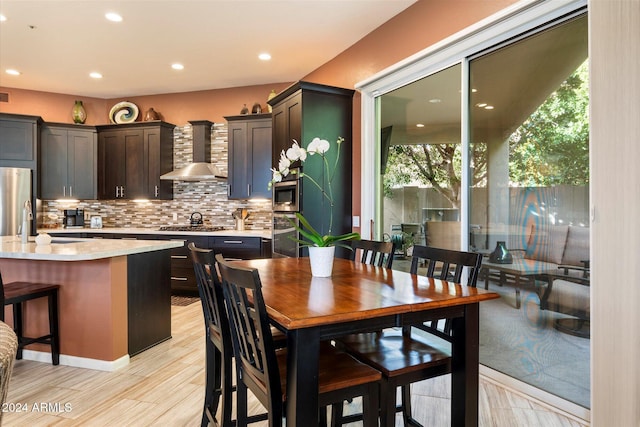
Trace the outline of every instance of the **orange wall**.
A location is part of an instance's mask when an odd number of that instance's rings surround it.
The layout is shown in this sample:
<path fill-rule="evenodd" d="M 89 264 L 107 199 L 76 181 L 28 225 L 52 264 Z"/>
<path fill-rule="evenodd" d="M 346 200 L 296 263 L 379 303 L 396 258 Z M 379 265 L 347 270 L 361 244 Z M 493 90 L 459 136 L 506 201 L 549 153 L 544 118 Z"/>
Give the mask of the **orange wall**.
<path fill-rule="evenodd" d="M 251 110 L 254 103 L 259 101 L 265 113 L 267 108 L 266 100 L 271 90 L 281 91 L 294 82 L 279 83 L 235 88 L 207 90 L 192 92 L 156 95 L 126 97 L 126 99 L 102 99 L 0 87 L 0 91 L 9 93 L 10 103 L 0 103 L 0 112 L 40 116 L 47 122 L 72 123 L 71 111 L 75 100 L 82 100 L 87 114 L 86 125 L 109 124 L 109 112 L 112 106 L 121 101 L 130 101 L 137 105 L 140 111 L 138 121 L 143 120 L 144 114 L 151 107 L 162 115 L 162 119 L 176 125 L 183 125 L 192 120 L 209 120 L 215 123 L 224 121 L 224 116 L 238 115 L 244 104 Z"/>
<path fill-rule="evenodd" d="M 314 82 L 353 89 L 355 84 L 394 64 L 487 17 L 516 2 L 516 0 L 420 0 L 384 24 L 327 63 L 300 79 Z M 175 94 L 133 97 L 126 99 L 139 106 L 141 117 L 150 106 L 163 115 L 164 120 L 180 126 L 191 120 L 205 119 L 219 123 L 225 115 L 237 115 L 245 102 L 249 108 L 258 100 L 265 109 L 268 95 L 272 88 L 279 92 L 291 83 L 278 83 L 267 85 L 224 89 Z M 0 88 L 0 90 L 10 92 L 11 103 L 0 103 L 0 112 L 39 115 L 46 121 L 71 122 L 71 110 L 75 96 L 26 91 L 14 89 Z M 361 132 L 360 95 L 354 95 L 353 131 L 353 215 L 360 215 L 360 164 Z M 108 123 L 108 112 L 112 105 L 125 99 L 106 100 L 82 98 L 88 113 L 87 124 L 97 124 Z"/>

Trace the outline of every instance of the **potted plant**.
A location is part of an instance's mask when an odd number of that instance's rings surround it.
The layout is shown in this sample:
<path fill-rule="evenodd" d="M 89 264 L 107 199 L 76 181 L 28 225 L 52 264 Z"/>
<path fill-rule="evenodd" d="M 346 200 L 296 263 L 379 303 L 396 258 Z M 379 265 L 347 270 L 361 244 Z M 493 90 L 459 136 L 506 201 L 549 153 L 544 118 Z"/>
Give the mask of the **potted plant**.
<path fill-rule="evenodd" d="M 272 179 L 269 183 L 269 187 L 291 174 L 298 174 L 301 179 L 306 179 L 320 190 L 322 196 L 328 202 L 330 211 L 329 220 L 329 226 L 327 234 L 323 235 L 314 228 L 301 213 L 295 213 L 300 225 L 291 220 L 292 225 L 299 233 L 302 238 L 296 239 L 302 246 L 308 246 L 312 272 L 313 277 L 327 277 L 331 275 L 334 255 L 336 245 L 351 249 L 347 241 L 360 238 L 359 233 L 347 233 L 339 235 L 332 235 L 333 217 L 333 208 L 334 204 L 332 186 L 340 156 L 340 148 L 345 138 L 339 137 L 336 143 L 338 151 L 335 161 L 331 166 L 326 154 L 332 146 L 328 141 L 316 137 L 303 149 L 295 139 L 290 149 L 282 150 L 277 169 L 272 167 Z M 320 182 L 312 176 L 297 169 L 291 169 L 292 163 L 298 161 L 304 164 L 308 156 L 319 155 L 322 160 L 327 179 Z"/>

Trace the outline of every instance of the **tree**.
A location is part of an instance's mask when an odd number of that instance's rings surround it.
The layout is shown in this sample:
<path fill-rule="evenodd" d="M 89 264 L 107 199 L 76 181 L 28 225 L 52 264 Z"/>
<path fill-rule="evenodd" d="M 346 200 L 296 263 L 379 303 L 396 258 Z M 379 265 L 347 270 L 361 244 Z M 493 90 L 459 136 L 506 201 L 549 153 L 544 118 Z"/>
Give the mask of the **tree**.
<path fill-rule="evenodd" d="M 562 184 L 573 185 L 587 185 L 589 180 L 589 172 L 588 67 L 586 61 L 553 92 L 546 100 L 509 138 L 510 152 L 510 179 L 513 186 L 549 186 Z"/>

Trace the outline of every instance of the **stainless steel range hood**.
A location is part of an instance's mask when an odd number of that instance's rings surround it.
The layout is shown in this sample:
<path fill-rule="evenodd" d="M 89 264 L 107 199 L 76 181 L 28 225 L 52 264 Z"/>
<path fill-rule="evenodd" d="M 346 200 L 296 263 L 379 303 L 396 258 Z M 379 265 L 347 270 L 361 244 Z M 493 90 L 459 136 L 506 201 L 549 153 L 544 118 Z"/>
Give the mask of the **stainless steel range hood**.
<path fill-rule="evenodd" d="M 212 122 L 204 120 L 192 121 L 188 122 L 192 125 L 193 145 L 193 161 L 180 169 L 161 175 L 160 179 L 165 180 L 190 181 L 200 181 L 223 180 L 227 179 L 215 165 L 211 164 L 211 132 Z"/>

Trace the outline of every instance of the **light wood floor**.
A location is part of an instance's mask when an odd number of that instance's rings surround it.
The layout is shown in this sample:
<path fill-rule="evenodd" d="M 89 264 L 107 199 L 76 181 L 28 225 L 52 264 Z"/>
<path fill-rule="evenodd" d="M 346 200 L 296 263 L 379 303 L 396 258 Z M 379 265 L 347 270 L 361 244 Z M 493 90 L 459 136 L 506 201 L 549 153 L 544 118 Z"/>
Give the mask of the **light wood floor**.
<path fill-rule="evenodd" d="M 2 426 L 194 426 L 200 425 L 204 385 L 204 330 L 200 303 L 195 303 L 185 307 L 172 306 L 173 338 L 133 358 L 127 367 L 112 373 L 21 360 L 16 362 L 2 420 Z M 580 427 L 586 425 L 559 414 L 481 378 L 480 401 L 480 426 L 511 427 L 517 426 Z M 450 417 L 449 376 L 418 383 L 413 390 L 414 398 L 413 407 L 417 419 L 427 426 L 448 426 Z M 260 405 L 253 399 L 253 412 L 259 411 Z M 266 426 L 265 422 L 254 424 L 259 427 Z M 345 408 L 346 413 L 354 408 Z"/>

